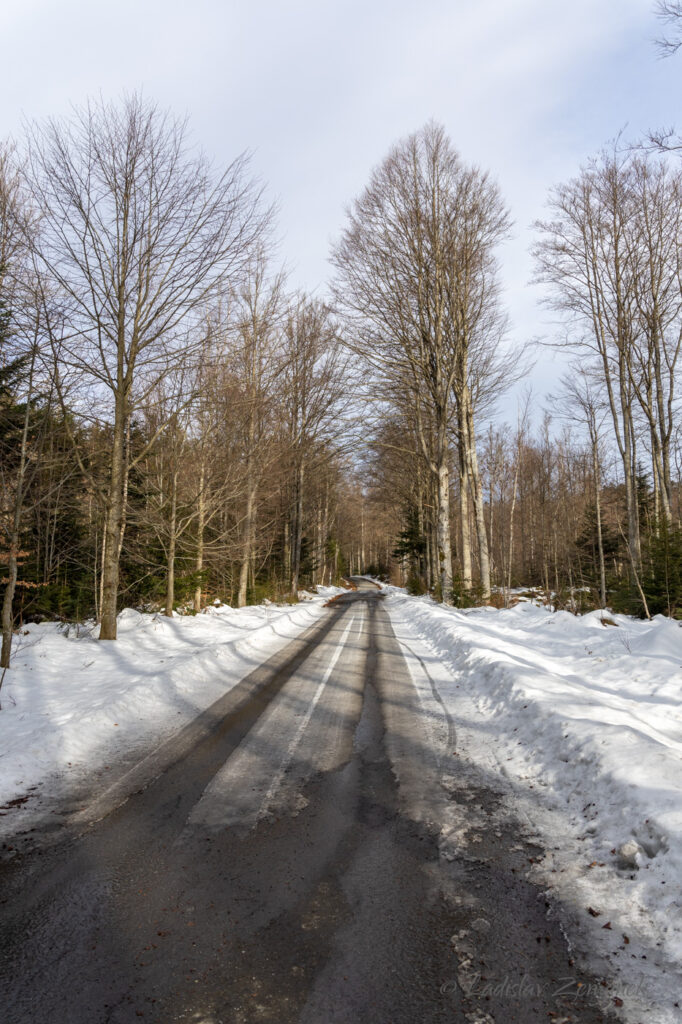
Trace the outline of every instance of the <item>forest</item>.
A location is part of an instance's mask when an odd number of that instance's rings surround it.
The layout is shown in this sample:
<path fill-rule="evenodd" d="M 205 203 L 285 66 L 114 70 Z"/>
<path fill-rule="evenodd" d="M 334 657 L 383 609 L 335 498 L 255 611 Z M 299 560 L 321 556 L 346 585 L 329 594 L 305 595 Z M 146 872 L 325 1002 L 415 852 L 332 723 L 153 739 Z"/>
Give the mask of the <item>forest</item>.
<path fill-rule="evenodd" d="M 352 203 L 330 254 L 330 287 L 324 299 L 290 289 L 277 234 L 276 211 L 244 154 L 220 170 L 191 144 L 187 123 L 135 94 L 118 102 L 92 101 L 66 118 L 33 124 L 22 142 L 0 148 L 0 563 L 2 571 L 2 667 L 10 664 L 12 636 L 27 621 L 97 619 L 102 639 L 116 639 L 116 615 L 124 606 L 189 615 L 216 601 L 233 605 L 297 599 L 301 590 L 367 572 L 458 606 L 508 603 L 513 588 L 540 588 L 558 608 L 610 607 L 642 616 L 676 615 L 682 603 L 681 443 L 678 386 L 682 334 L 682 179 L 674 138 L 633 146 L 618 138 L 547 196 L 546 217 L 535 226 L 535 286 L 553 321 L 542 343 L 570 353 L 569 367 L 553 395 L 536 397 L 523 384 L 538 344 L 511 347 L 499 265 L 513 219 L 493 175 L 465 160 L 441 126 L 431 122 L 394 144 Z M 520 395 L 515 422 L 502 422 L 497 403 L 511 388 Z"/>

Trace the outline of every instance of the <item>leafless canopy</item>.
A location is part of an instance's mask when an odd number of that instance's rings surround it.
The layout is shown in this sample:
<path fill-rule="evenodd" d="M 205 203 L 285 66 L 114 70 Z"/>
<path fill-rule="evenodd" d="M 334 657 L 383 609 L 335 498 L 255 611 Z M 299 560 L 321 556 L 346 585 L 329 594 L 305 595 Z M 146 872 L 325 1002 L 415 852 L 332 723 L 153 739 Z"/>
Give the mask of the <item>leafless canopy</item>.
<path fill-rule="evenodd" d="M 385 397 L 411 405 L 423 456 L 438 481 L 439 546 L 443 595 L 451 589 L 448 463 L 448 435 L 455 404 L 460 418 L 468 415 L 472 395 L 471 368 L 485 368 L 487 352 L 497 344 L 504 331 L 504 317 L 500 310 L 495 246 L 509 233 L 510 217 L 495 183 L 481 169 L 464 164 L 440 125 L 430 124 L 397 144 L 371 176 L 370 183 L 348 212 L 348 225 L 332 255 L 338 274 L 335 296 L 349 323 L 348 337 L 357 352 L 374 367 L 378 387 Z M 473 427 L 464 443 L 473 444 Z"/>
<path fill-rule="evenodd" d="M 29 156 L 34 199 L 42 218 L 37 257 L 59 288 L 63 326 L 60 353 L 61 362 L 114 392 L 122 388 L 129 402 L 135 385 L 149 386 L 186 343 L 192 316 L 203 304 L 209 291 L 240 271 L 264 225 L 259 186 L 246 175 L 248 159 L 240 155 L 222 174 L 215 174 L 207 158 L 189 149 L 185 124 L 135 95 L 118 105 L 100 101 L 76 110 L 68 122 L 53 120 L 31 127 Z M 142 362 L 146 372 L 134 382 Z"/>

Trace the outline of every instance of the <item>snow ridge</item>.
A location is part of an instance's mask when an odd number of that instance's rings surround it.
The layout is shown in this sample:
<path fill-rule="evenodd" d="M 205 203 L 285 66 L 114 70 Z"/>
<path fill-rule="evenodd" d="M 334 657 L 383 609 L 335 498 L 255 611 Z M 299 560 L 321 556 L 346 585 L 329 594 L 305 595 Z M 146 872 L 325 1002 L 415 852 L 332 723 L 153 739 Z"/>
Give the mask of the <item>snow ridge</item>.
<path fill-rule="evenodd" d="M 661 615 L 650 623 L 596 611 L 579 617 L 523 602 L 507 610 L 484 608 L 461 611 L 435 604 L 430 598 L 410 598 L 396 588 L 388 588 L 387 606 L 397 634 L 418 637 L 448 670 L 437 675 L 439 693 L 456 724 L 459 748 L 472 760 L 489 765 L 505 777 L 522 818 L 541 835 L 548 855 L 532 869 L 535 879 L 575 911 L 575 919 L 603 958 L 602 970 L 619 973 L 630 996 L 626 1019 L 662 1022 L 677 1020 L 682 954 L 682 627 Z"/>

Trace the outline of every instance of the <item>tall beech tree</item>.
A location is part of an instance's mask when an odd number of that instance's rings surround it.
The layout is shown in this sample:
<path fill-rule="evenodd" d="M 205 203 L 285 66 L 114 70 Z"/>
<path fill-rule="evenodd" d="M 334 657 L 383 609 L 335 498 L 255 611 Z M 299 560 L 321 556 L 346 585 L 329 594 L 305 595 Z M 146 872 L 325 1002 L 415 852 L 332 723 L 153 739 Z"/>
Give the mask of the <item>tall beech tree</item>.
<path fill-rule="evenodd" d="M 350 321 L 349 335 L 356 338 L 356 350 L 373 365 L 379 387 L 387 398 L 399 393 L 409 397 L 419 445 L 436 484 L 438 573 L 443 601 L 452 602 L 453 580 L 450 510 L 450 428 L 457 406 L 460 412 L 461 463 L 463 486 L 468 489 L 472 471 L 477 479 L 469 372 L 470 349 L 496 319 L 492 312 L 497 306 L 495 247 L 509 233 L 509 216 L 495 184 L 478 168 L 464 165 L 441 126 L 430 124 L 398 143 L 372 175 L 369 185 L 350 208 L 347 226 L 332 256 L 337 272 L 336 298 Z M 486 543 L 482 547 L 486 591 L 490 586 Z M 482 496 L 476 483 L 477 523 L 482 524 Z"/>

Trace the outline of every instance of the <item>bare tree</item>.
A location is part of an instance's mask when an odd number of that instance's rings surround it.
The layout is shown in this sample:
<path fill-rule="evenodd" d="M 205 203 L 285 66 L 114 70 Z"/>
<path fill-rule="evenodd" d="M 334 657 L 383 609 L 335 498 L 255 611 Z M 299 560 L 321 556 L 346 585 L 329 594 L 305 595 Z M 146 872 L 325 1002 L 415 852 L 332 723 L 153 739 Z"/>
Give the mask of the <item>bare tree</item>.
<path fill-rule="evenodd" d="M 290 308 L 283 336 L 284 372 L 282 376 L 282 406 L 291 463 L 290 589 L 294 597 L 298 592 L 303 538 L 306 474 L 320 469 L 334 454 L 338 442 L 346 429 L 342 413 L 352 398 L 352 375 L 346 350 L 342 349 L 338 327 L 326 305 L 301 295 Z"/>
<path fill-rule="evenodd" d="M 471 446 L 474 440 L 468 407 L 468 351 L 489 313 L 488 301 L 494 293 L 494 246 L 508 233 L 509 219 L 496 187 L 481 170 L 464 166 L 441 127 L 432 123 L 397 145 L 373 173 L 368 187 L 352 206 L 347 227 L 332 257 L 338 272 L 337 299 L 351 321 L 351 337 L 357 337 L 356 349 L 371 362 L 386 396 L 409 393 L 421 450 L 436 483 L 438 572 L 443 600 L 452 601 L 453 577 L 450 526 L 450 460 L 449 433 L 457 387 L 463 404 L 463 481 L 468 481 Z"/>
<path fill-rule="evenodd" d="M 632 160 L 633 211 L 628 224 L 633 287 L 639 330 L 634 333 L 632 348 L 626 361 L 627 371 L 648 432 L 651 454 L 656 518 L 671 523 L 672 509 L 671 448 L 676 408 L 680 353 L 682 348 L 682 283 L 680 271 L 679 248 L 682 241 L 682 175 L 671 171 L 664 162 L 641 158 Z"/>
<path fill-rule="evenodd" d="M 118 105 L 98 101 L 76 111 L 68 121 L 51 120 L 31 128 L 29 146 L 33 197 L 42 219 L 36 258 L 59 290 L 62 307 L 59 323 L 53 322 L 52 337 L 60 396 L 66 403 L 66 388 L 83 414 L 89 404 L 107 408 L 111 432 L 108 487 L 100 496 L 106 510 L 100 638 L 115 639 L 120 554 L 124 525 L 124 495 L 127 470 L 126 429 L 135 407 L 143 402 L 170 367 L 187 357 L 192 325 L 209 292 L 241 272 L 268 219 L 261 209 L 261 189 L 246 176 L 247 160 L 240 156 L 222 174 L 215 174 L 205 157 L 188 150 L 186 125 L 135 95 Z"/>
<path fill-rule="evenodd" d="M 496 188 L 485 176 L 475 171 L 469 179 L 469 194 L 465 196 L 456 224 L 456 233 L 450 244 L 448 284 L 449 314 L 455 328 L 458 357 L 458 369 L 454 383 L 460 468 L 460 494 L 472 498 L 479 555 L 481 596 L 488 599 L 491 586 L 489 548 L 485 522 L 482 485 L 478 462 L 474 419 L 475 407 L 493 387 L 497 398 L 518 375 L 520 364 L 514 367 L 510 358 L 500 357 L 499 347 L 507 328 L 507 318 L 501 308 L 499 283 L 494 248 L 508 230 L 509 219 Z M 463 551 L 470 542 L 465 524 L 469 509 L 462 507 Z"/>
<path fill-rule="evenodd" d="M 237 388 L 239 439 L 243 464 L 244 507 L 241 522 L 242 549 L 240 562 L 237 604 L 241 608 L 247 603 L 247 587 L 255 550 L 258 493 L 263 476 L 276 457 L 273 416 L 279 377 L 283 367 L 283 356 L 278 340 L 284 317 L 283 274 L 270 274 L 266 252 L 260 251 L 254 255 L 242 287 L 234 292 L 231 309 L 232 341 L 229 363 Z"/>
<path fill-rule="evenodd" d="M 600 398 L 599 391 L 585 366 L 577 364 L 571 368 L 571 373 L 562 377 L 563 395 L 569 399 L 571 416 L 577 411 L 587 428 L 592 462 L 592 473 L 594 485 L 594 501 L 597 541 L 597 552 L 599 571 L 599 595 L 601 608 L 605 608 L 607 603 L 606 580 L 606 570 L 603 537 L 603 518 L 601 492 L 602 478 L 601 431 L 608 412 Z"/>
<path fill-rule="evenodd" d="M 631 365 L 635 335 L 639 329 L 633 278 L 629 225 L 636 212 L 631 185 L 630 161 L 616 153 L 603 154 L 585 167 L 579 177 L 552 190 L 548 204 L 554 219 L 537 224 L 541 237 L 534 249 L 540 281 L 553 286 L 547 302 L 567 316 L 570 331 L 567 341 L 595 356 L 600 368 L 600 378 L 607 397 L 615 438 L 623 465 L 628 523 L 628 543 L 635 572 L 641 563 L 641 552 L 636 482 L 637 470 L 636 436 L 633 407 L 634 398 Z"/>
<path fill-rule="evenodd" d="M 535 250 L 540 280 L 553 286 L 549 302 L 567 316 L 567 342 L 586 353 L 590 370 L 595 370 L 612 420 L 613 434 L 623 468 L 628 525 L 626 545 L 632 562 L 632 580 L 639 588 L 641 554 L 638 480 L 641 452 L 650 452 L 656 522 L 671 523 L 673 489 L 671 463 L 682 335 L 682 292 L 678 253 L 682 239 L 682 177 L 660 158 L 615 149 L 590 162 L 578 178 L 553 190 L 549 204 L 555 219 L 538 225 L 542 236 Z"/>

